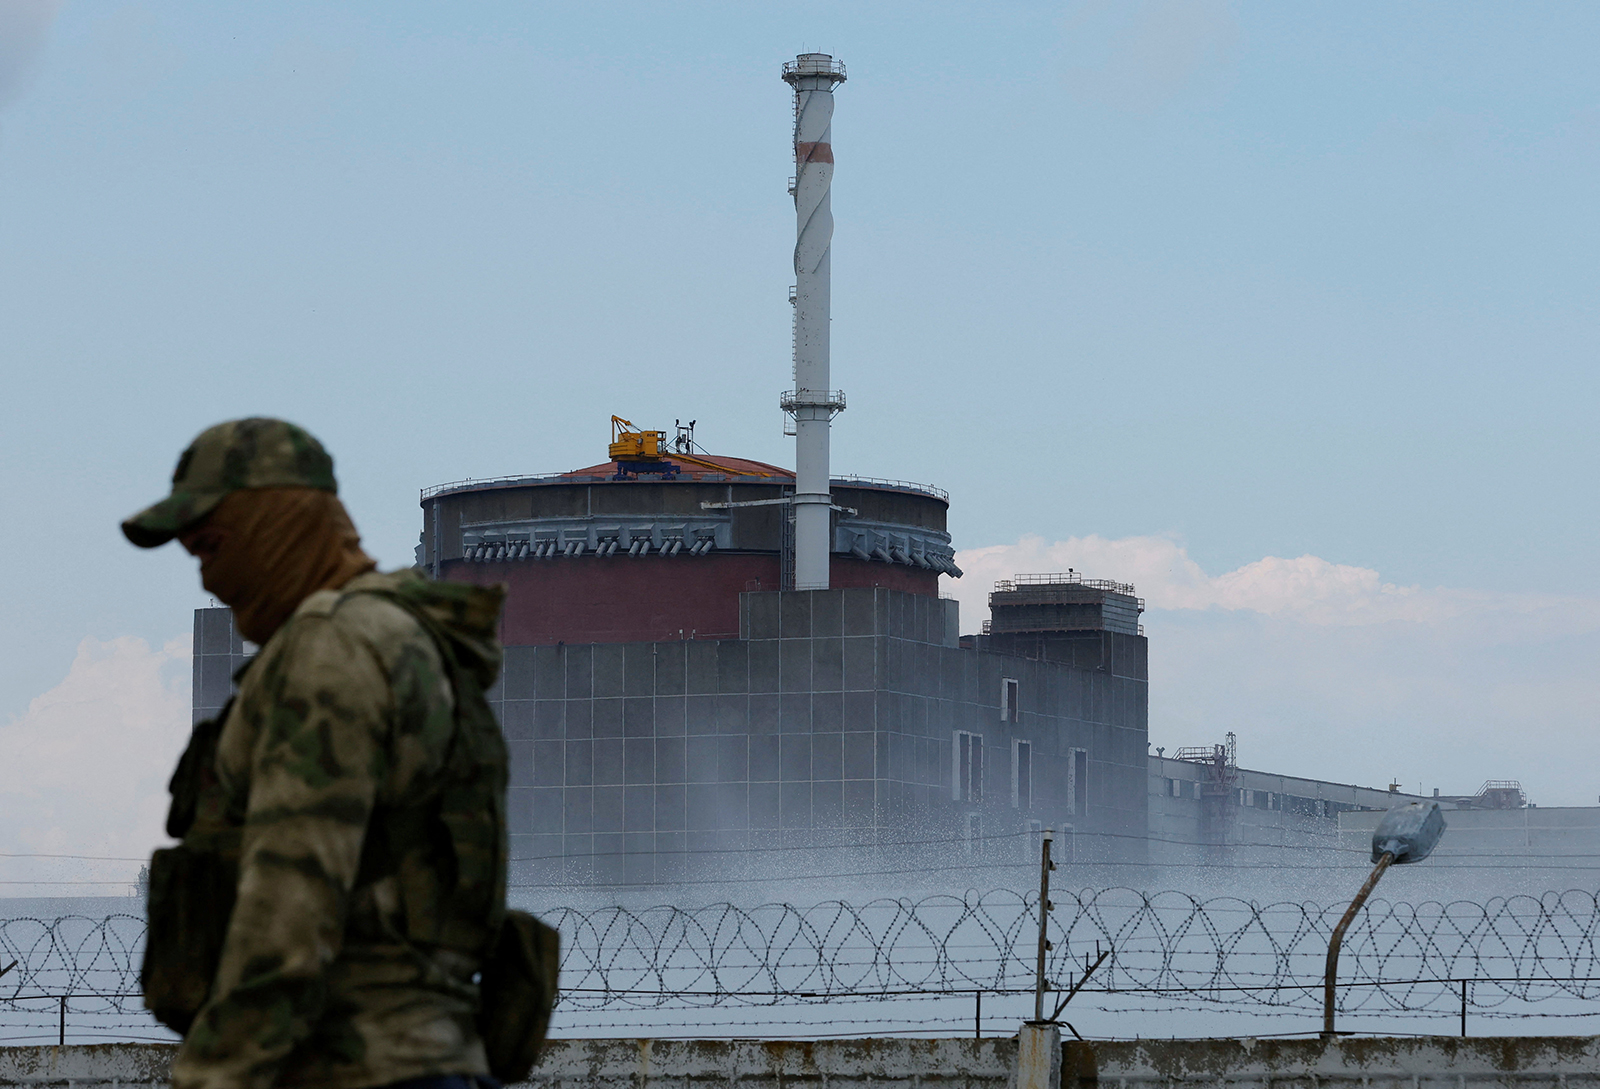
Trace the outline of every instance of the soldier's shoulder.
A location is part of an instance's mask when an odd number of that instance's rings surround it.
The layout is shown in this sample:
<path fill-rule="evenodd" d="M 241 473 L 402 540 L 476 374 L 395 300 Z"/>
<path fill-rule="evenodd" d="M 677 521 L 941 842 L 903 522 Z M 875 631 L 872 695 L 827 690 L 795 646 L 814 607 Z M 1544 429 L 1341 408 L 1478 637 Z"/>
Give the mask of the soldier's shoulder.
<path fill-rule="evenodd" d="M 331 621 L 374 648 L 384 661 L 391 661 L 400 654 L 413 652 L 420 647 L 430 652 L 434 651 L 434 641 L 413 612 L 397 601 L 408 585 L 420 578 L 414 571 L 374 572 L 358 576 L 337 591 L 327 591 L 328 599 L 315 605 L 313 609 L 324 612 Z"/>
<path fill-rule="evenodd" d="M 426 656 L 434 654 L 434 642 L 413 613 L 395 601 L 395 591 L 417 575 L 409 572 L 372 573 L 358 576 L 337 590 L 322 590 L 308 596 L 264 650 L 263 658 L 295 657 L 312 647 L 322 648 L 328 641 L 365 646 L 386 668 L 398 658 L 420 652 Z"/>

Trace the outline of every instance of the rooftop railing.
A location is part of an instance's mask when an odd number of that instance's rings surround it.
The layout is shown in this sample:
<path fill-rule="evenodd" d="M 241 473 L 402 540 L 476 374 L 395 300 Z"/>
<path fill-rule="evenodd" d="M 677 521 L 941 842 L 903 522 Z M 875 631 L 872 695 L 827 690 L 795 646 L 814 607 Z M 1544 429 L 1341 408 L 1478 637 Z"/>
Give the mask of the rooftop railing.
<path fill-rule="evenodd" d="M 993 620 L 983 620 L 981 632 L 985 635 L 1000 634 L 1006 635 L 1049 634 L 1063 632 L 1094 631 L 1107 631 L 1126 634 L 1122 629 L 1109 626 L 1103 619 L 1087 620 L 1080 626 L 1075 626 L 1070 623 L 1048 623 L 1035 625 L 1007 623 L 1004 631 L 995 633 L 992 629 Z M 1136 624 L 1136 634 L 1143 637 L 1146 633 L 1144 625 Z"/>
<path fill-rule="evenodd" d="M 1058 585 L 1072 585 L 1097 590 L 1107 591 L 1132 596 L 1135 592 L 1134 585 L 1099 579 L 1086 579 L 1074 570 L 1062 573 L 1015 574 L 1011 579 L 995 581 L 994 592 L 1014 592 L 1020 589 L 1040 589 Z"/>
<path fill-rule="evenodd" d="M 830 480 L 833 486 L 849 486 L 853 484 L 860 484 L 878 487 L 888 487 L 915 492 L 933 497 L 949 503 L 949 495 L 947 491 L 930 485 L 907 481 L 856 475 L 835 476 Z"/>
<path fill-rule="evenodd" d="M 614 478 L 611 472 L 586 472 L 572 470 L 545 474 L 534 474 L 487 478 L 472 478 L 431 486 L 421 490 L 420 498 L 424 501 L 438 495 L 459 490 L 528 484 L 586 481 L 608 481 Z M 757 475 L 743 473 L 735 469 L 727 468 L 722 475 L 730 479 Z M 764 476 L 757 478 L 765 482 L 782 483 L 786 480 Z"/>
<path fill-rule="evenodd" d="M 843 62 L 834 60 L 831 56 L 823 54 L 805 54 L 790 62 L 785 62 L 782 70 L 785 81 L 802 78 L 820 76 L 831 78 L 836 81 L 844 81 L 847 77 L 847 70 Z"/>
<path fill-rule="evenodd" d="M 444 493 L 460 489 L 539 482 L 569 475 L 571 473 L 549 473 L 547 474 L 531 474 L 486 478 L 468 478 L 432 486 L 421 489 L 420 498 L 425 500 Z"/>
<path fill-rule="evenodd" d="M 611 479 L 606 473 L 581 474 L 575 471 L 482 478 L 469 478 L 422 488 L 419 499 L 425 501 L 436 496 L 457 490 L 584 479 L 602 480 Z M 834 476 L 830 485 L 837 486 L 863 485 L 874 487 L 886 487 L 909 491 L 929 496 L 949 503 L 948 491 L 930 485 L 907 481 L 858 475 Z M 732 478 L 746 475 L 731 467 L 726 469 L 725 476 Z M 762 478 L 772 482 L 783 482 L 770 478 Z"/>

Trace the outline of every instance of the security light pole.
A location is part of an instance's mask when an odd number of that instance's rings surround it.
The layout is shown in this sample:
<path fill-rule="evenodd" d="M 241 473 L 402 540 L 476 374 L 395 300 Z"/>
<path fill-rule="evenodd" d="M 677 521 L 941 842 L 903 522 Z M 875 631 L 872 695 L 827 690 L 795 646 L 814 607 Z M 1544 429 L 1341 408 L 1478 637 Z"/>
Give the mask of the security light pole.
<path fill-rule="evenodd" d="M 1436 846 L 1446 826 L 1437 801 L 1410 802 L 1390 810 L 1380 822 L 1372 840 L 1372 859 L 1376 865 L 1332 933 L 1325 965 L 1323 1040 L 1335 1038 L 1335 1017 L 1337 966 L 1344 934 L 1389 866 L 1423 861 Z"/>

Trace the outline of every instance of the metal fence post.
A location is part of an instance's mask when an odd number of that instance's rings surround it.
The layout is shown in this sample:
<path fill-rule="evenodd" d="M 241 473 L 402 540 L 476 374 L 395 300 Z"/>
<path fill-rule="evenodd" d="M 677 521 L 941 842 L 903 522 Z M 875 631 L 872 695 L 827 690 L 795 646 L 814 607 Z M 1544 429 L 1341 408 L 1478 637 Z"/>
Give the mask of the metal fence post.
<path fill-rule="evenodd" d="M 59 1001 L 59 1023 L 58 1046 L 64 1046 L 65 1042 L 65 1032 L 67 1005 L 67 994 L 61 994 Z"/>
<path fill-rule="evenodd" d="M 1051 856 L 1051 847 L 1053 839 L 1053 829 L 1044 829 L 1041 838 L 1041 868 L 1039 902 L 1039 929 L 1038 936 L 1034 1022 L 1043 1021 L 1044 993 L 1047 987 L 1046 972 L 1046 955 L 1051 946 L 1047 938 L 1047 921 L 1052 905 L 1049 899 L 1049 875 L 1054 866 Z"/>

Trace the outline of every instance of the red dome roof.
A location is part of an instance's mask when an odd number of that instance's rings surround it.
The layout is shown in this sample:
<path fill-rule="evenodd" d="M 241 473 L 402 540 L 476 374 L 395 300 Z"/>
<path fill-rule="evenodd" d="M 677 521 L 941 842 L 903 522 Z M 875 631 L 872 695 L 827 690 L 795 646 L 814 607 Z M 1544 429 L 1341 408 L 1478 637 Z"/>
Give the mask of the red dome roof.
<path fill-rule="evenodd" d="M 753 460 L 726 456 L 696 454 L 696 460 L 702 462 L 711 462 L 724 467 L 724 475 L 747 477 L 763 475 L 774 478 L 775 482 L 790 483 L 795 478 L 792 470 Z M 717 475 L 717 471 L 700 464 L 679 461 L 669 454 L 664 459 L 677 467 L 676 479 L 701 480 Z M 618 473 L 618 462 L 611 461 L 561 474 L 555 479 L 574 478 L 612 478 Z M 645 473 L 640 476 L 646 479 L 659 477 L 654 473 Z M 631 464 L 628 471 L 637 472 Z"/>

